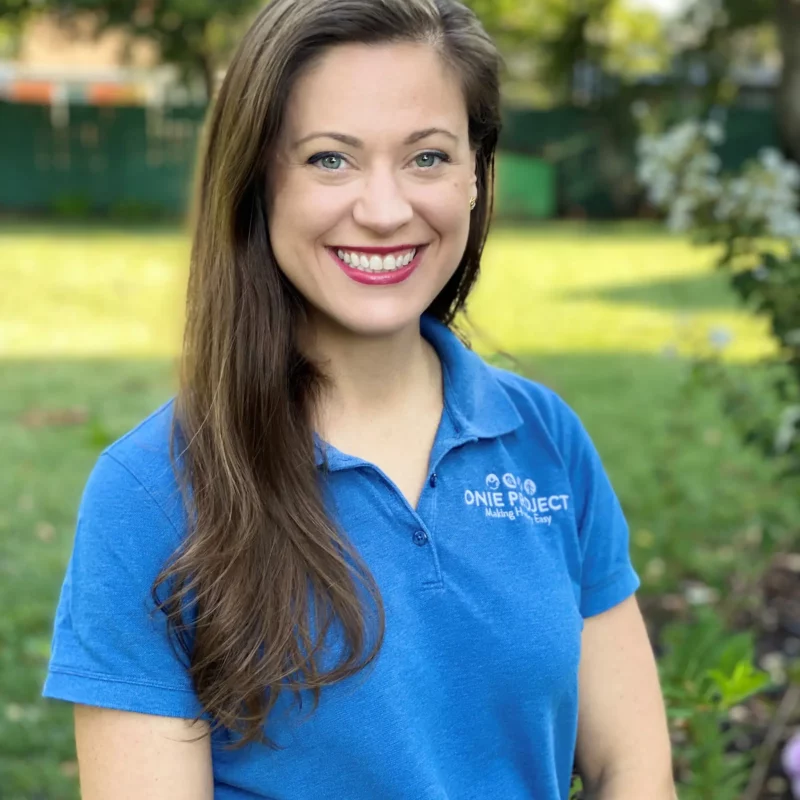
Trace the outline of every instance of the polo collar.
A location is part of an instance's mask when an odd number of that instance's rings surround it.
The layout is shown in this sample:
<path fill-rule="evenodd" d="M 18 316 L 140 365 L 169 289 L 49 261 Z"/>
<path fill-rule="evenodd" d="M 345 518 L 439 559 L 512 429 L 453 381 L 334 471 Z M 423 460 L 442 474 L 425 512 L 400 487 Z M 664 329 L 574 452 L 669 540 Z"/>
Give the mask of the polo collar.
<path fill-rule="evenodd" d="M 523 424 L 523 420 L 496 373 L 480 356 L 470 349 L 445 325 L 429 315 L 422 315 L 420 325 L 421 333 L 436 351 L 442 365 L 445 412 L 449 415 L 453 427 L 450 445 L 456 446 L 469 440 L 494 438 L 514 431 Z M 314 437 L 315 461 L 321 467 L 327 455 L 329 467 L 345 467 L 345 462 L 359 462 L 326 444 L 315 432 Z"/>
<path fill-rule="evenodd" d="M 499 380 L 495 371 L 476 353 L 470 349 L 446 326 L 432 317 L 424 314 L 421 320 L 421 333 L 435 349 L 441 361 L 444 380 L 444 398 L 445 406 L 453 421 L 456 434 L 468 438 L 493 438 L 509 433 L 522 425 L 523 421 L 513 402 Z"/>

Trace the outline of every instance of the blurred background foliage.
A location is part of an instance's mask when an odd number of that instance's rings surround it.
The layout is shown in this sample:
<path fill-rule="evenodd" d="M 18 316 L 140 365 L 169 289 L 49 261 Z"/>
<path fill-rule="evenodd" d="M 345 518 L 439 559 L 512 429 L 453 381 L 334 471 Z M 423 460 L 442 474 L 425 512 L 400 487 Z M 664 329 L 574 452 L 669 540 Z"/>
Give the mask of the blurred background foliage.
<path fill-rule="evenodd" d="M 660 666 L 682 800 L 762 800 L 792 797 L 791 743 L 800 726 L 800 492 L 788 459 L 799 452 L 800 394 L 800 282 L 795 235 L 755 225 L 743 210 L 720 227 L 716 204 L 767 147 L 777 176 L 800 158 L 800 4 L 786 0 L 469 0 L 504 55 L 504 130 L 499 157 L 496 219 L 478 288 L 463 325 L 482 354 L 551 386 L 576 408 L 596 442 L 630 521 L 632 555 L 642 578 L 640 600 Z M 206 110 L 233 46 L 261 4 L 248 0 L 0 0 L 0 180 L 0 438 L 7 465 L 0 473 L 0 717 L 0 799 L 67 800 L 78 796 L 70 708 L 40 699 L 55 604 L 71 544 L 79 493 L 99 452 L 173 393 L 189 247 L 186 216 L 195 152 Z M 692 121 L 719 126 L 721 139 L 695 147 L 686 135 L 658 138 Z M 661 143 L 658 171 L 643 170 L 642 133 Z M 790 215 L 798 211 L 790 179 L 781 200 Z M 670 188 L 660 200 L 644 177 L 655 175 Z M 771 207 L 782 182 L 774 179 L 761 206 Z"/>

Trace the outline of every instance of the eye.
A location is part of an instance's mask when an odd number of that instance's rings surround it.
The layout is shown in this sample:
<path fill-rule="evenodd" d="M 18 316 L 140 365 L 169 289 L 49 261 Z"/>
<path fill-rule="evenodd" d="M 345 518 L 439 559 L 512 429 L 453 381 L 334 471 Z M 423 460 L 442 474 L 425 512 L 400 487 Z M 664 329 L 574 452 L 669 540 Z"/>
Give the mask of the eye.
<path fill-rule="evenodd" d="M 343 156 L 334 152 L 317 153 L 310 158 L 307 163 L 313 165 L 320 165 L 321 168 L 327 171 L 341 171 L 336 165 L 340 163 L 346 163 Z"/>
<path fill-rule="evenodd" d="M 441 163 L 446 163 L 450 162 L 450 158 L 444 153 L 440 151 L 427 151 L 415 157 L 415 162 L 421 169 L 429 169 L 439 165 L 436 163 L 431 163 L 432 160 L 439 159 Z M 419 163 L 424 161 L 427 163 Z"/>

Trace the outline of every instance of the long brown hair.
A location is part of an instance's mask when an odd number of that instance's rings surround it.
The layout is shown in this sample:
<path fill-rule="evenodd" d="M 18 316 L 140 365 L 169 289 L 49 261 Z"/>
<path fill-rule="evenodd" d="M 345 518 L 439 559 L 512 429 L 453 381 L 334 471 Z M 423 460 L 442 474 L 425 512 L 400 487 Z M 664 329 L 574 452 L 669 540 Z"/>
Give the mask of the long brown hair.
<path fill-rule="evenodd" d="M 312 415 L 324 377 L 298 349 L 295 336 L 304 311 L 303 300 L 280 272 L 270 246 L 264 193 L 268 166 L 294 80 L 327 49 L 340 43 L 422 42 L 433 46 L 461 78 L 468 114 L 471 146 L 477 151 L 478 204 L 473 213 L 467 246 L 456 272 L 427 311 L 450 326 L 476 280 L 491 214 L 495 151 L 499 132 L 499 54 L 473 13 L 457 0 L 273 0 L 257 17 L 233 57 L 207 122 L 200 164 L 179 390 L 175 402 L 170 452 L 187 512 L 187 537 L 152 586 L 156 604 L 166 615 L 171 642 L 179 644 L 200 702 L 218 728 L 237 733 L 238 745 L 257 740 L 277 748 L 262 728 L 281 691 L 312 690 L 316 710 L 321 688 L 358 673 L 377 656 L 383 640 L 385 617 L 379 590 L 366 565 L 326 513 L 320 470 L 316 469 Z M 323 641 L 334 622 L 342 628 L 342 659 L 326 672 L 319 667 Z M 379 630 L 366 654 L 362 653 L 370 639 L 356 580 L 375 603 Z"/>

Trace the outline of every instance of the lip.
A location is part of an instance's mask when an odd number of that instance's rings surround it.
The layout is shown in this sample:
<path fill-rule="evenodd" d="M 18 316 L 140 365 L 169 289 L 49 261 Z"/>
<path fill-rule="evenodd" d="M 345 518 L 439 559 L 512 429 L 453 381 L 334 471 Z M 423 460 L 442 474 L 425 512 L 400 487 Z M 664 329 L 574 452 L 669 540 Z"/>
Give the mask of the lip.
<path fill-rule="evenodd" d="M 350 279 L 361 284 L 375 286 L 384 286 L 398 284 L 409 278 L 419 265 L 428 245 L 418 245 L 414 259 L 403 268 L 387 273 L 368 273 L 352 268 L 339 258 L 334 248 L 326 248 L 337 265 Z M 359 252 L 368 253 L 373 251 L 362 247 Z M 399 252 L 397 248 L 390 248 L 387 253 Z M 378 248 L 373 248 L 374 254 L 379 255 Z"/>

